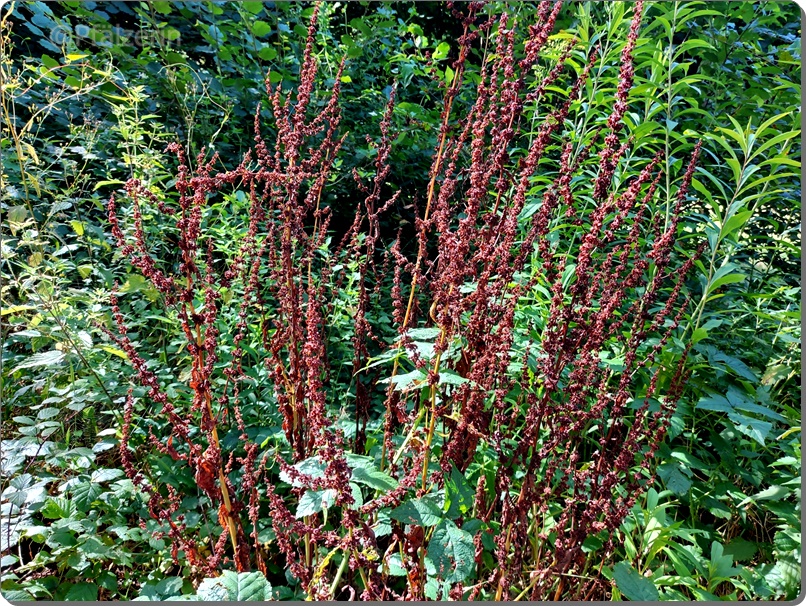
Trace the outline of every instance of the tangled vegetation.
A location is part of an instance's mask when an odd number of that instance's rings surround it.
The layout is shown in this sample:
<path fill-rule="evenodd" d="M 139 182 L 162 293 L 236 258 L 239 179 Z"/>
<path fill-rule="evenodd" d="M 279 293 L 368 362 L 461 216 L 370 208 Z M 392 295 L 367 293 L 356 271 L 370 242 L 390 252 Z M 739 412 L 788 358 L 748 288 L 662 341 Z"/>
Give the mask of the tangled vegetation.
<path fill-rule="evenodd" d="M 182 3 L 17 3 L 2 14 L 3 205 L 2 370 L 2 594 L 9 599 L 628 600 L 792 599 L 800 593 L 800 105 L 800 26 L 797 8 L 772 3 L 638 2 L 630 3 Z"/>

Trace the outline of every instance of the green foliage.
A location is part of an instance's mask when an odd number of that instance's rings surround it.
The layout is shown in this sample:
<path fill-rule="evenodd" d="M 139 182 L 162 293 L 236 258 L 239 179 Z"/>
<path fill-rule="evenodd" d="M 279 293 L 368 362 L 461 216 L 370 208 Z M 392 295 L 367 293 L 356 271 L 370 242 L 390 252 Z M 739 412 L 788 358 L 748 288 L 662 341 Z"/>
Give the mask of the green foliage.
<path fill-rule="evenodd" d="M 272 588 L 263 574 L 258 572 L 244 573 L 236 573 L 232 571 L 224 571 L 220 577 L 206 578 L 200 582 L 196 593 L 180 593 L 184 583 L 180 577 L 166 577 L 156 584 L 146 586 L 140 596 L 133 601 L 259 601 L 263 602 L 272 600 Z"/>

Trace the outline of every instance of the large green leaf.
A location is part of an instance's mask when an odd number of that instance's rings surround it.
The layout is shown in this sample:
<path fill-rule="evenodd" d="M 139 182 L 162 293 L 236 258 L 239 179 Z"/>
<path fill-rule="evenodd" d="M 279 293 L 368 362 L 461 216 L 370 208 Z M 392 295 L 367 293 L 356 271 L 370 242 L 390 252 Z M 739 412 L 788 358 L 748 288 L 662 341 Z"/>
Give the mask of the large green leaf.
<path fill-rule="evenodd" d="M 322 490 L 309 490 L 303 494 L 299 501 L 298 507 L 294 517 L 301 518 L 306 516 L 313 515 L 333 505 L 336 495 L 336 491 L 332 489 L 326 489 Z"/>
<path fill-rule="evenodd" d="M 390 382 L 394 385 L 394 389 L 398 391 L 405 391 L 420 387 L 427 378 L 426 374 L 419 370 L 416 369 L 410 372 L 379 381 L 379 383 L 386 383 Z"/>
<path fill-rule="evenodd" d="M 3 589 L 2 593 L 2 597 L 6 599 L 8 602 L 29 601 L 35 601 L 35 599 L 30 592 L 23 589 L 18 589 Z"/>
<path fill-rule="evenodd" d="M 40 510 L 40 514 L 47 519 L 58 519 L 69 518 L 75 514 L 76 510 L 76 503 L 65 497 L 50 497 Z"/>
<path fill-rule="evenodd" d="M 619 589 L 623 595 L 632 601 L 659 601 L 659 593 L 653 582 L 649 579 L 640 575 L 628 562 L 618 562 L 613 569 L 613 576 Z"/>
<path fill-rule="evenodd" d="M 765 580 L 773 590 L 783 595 L 788 599 L 794 599 L 797 595 L 801 585 L 801 568 L 800 563 L 794 554 L 787 554 L 782 556 L 775 564 L 766 571 Z"/>
<path fill-rule="evenodd" d="M 683 496 L 687 494 L 692 484 L 688 477 L 681 471 L 679 465 L 675 464 L 665 464 L 658 467 L 658 472 L 667 488 L 675 494 L 679 496 Z"/>
<path fill-rule="evenodd" d="M 391 518 L 406 524 L 415 525 L 426 527 L 433 526 L 439 523 L 443 519 L 441 509 L 432 496 L 427 495 L 421 498 L 417 498 L 404 502 L 390 513 Z"/>
<path fill-rule="evenodd" d="M 701 397 L 695 408 L 719 412 L 733 412 L 733 407 L 729 401 L 723 396 L 716 394 Z"/>
<path fill-rule="evenodd" d="M 726 397 L 732 406 L 736 409 L 757 414 L 767 418 L 782 422 L 786 422 L 785 417 L 767 407 L 755 403 L 752 395 L 744 391 L 741 391 L 732 385 L 728 389 Z"/>
<path fill-rule="evenodd" d="M 471 510 L 473 506 L 475 498 L 475 492 L 469 484 L 464 476 L 456 467 L 452 467 L 451 473 L 450 477 L 445 479 L 446 499 L 444 508 L 447 512 L 447 517 L 451 519 L 455 519 Z"/>
<path fill-rule="evenodd" d="M 201 599 L 208 601 L 267 601 L 272 599 L 272 587 L 261 572 L 239 573 L 231 571 L 224 571 L 220 577 L 204 579 L 199 586 L 198 594 Z"/>
<path fill-rule="evenodd" d="M 376 469 L 365 467 L 356 467 L 352 472 L 352 478 L 355 482 L 366 485 L 377 490 L 392 490 L 398 486 L 398 482 L 386 473 Z"/>
<path fill-rule="evenodd" d="M 737 413 L 729 413 L 728 416 L 734 423 L 737 429 L 744 434 L 756 441 L 764 447 L 765 441 L 770 435 L 772 428 L 772 423 L 753 418 Z"/>
<path fill-rule="evenodd" d="M 95 583 L 87 582 L 75 583 L 70 587 L 64 597 L 65 601 L 96 601 L 98 598 L 98 588 Z"/>
<path fill-rule="evenodd" d="M 441 335 L 441 329 L 432 327 L 430 328 L 412 328 L 407 331 L 407 336 L 411 339 L 417 341 L 432 341 Z"/>
<path fill-rule="evenodd" d="M 48 350 L 50 351 L 39 352 L 31 355 L 24 361 L 15 367 L 11 372 L 11 375 L 22 369 L 46 366 L 52 366 L 57 364 L 65 358 L 65 353 L 58 350 Z"/>
<path fill-rule="evenodd" d="M 742 361 L 732 356 L 727 355 L 716 348 L 712 346 L 707 346 L 700 348 L 698 345 L 697 349 L 705 352 L 708 357 L 709 362 L 712 366 L 725 367 L 738 376 L 752 382 L 757 382 L 758 378 L 754 372 Z"/>
<path fill-rule="evenodd" d="M 442 578 L 449 583 L 462 582 L 471 576 L 475 568 L 475 548 L 472 534 L 459 528 L 451 520 L 442 520 L 435 529 L 429 542 L 425 562 L 429 576 L 436 576 Z"/>
<path fill-rule="evenodd" d="M 103 468 L 93 471 L 91 477 L 91 481 L 99 484 L 116 479 L 125 475 L 123 471 L 119 469 L 107 469 Z"/>
<path fill-rule="evenodd" d="M 741 537 L 734 537 L 724 548 L 724 554 L 732 557 L 736 561 L 749 561 L 758 551 L 757 544 L 749 541 Z"/>
<path fill-rule="evenodd" d="M 72 493 L 73 501 L 78 508 L 85 511 L 89 509 L 92 504 L 105 490 L 101 485 L 91 481 L 86 481 L 75 485 L 72 489 Z"/>

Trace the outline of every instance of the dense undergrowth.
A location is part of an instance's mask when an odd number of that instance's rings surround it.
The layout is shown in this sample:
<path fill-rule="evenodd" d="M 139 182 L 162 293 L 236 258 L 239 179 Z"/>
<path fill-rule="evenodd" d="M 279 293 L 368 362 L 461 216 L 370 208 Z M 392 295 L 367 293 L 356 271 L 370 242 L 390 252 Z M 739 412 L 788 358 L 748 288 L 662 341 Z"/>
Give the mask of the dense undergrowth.
<path fill-rule="evenodd" d="M 2 402 L 2 594 L 9 599 L 649 599 L 682 600 L 794 598 L 800 591 L 800 16 L 793 4 L 694 2 L 539 4 L 211 3 L 30 3 L 13 4 L 2 16 L 3 121 Z"/>

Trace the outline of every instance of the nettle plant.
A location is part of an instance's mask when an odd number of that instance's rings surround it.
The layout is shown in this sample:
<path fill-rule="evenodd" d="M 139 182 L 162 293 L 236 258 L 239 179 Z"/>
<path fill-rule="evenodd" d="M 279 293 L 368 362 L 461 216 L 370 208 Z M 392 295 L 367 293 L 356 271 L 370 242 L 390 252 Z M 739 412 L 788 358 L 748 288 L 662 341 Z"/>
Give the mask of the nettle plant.
<path fill-rule="evenodd" d="M 121 200 L 109 200 L 109 220 L 118 248 L 151 283 L 179 320 L 191 366 L 185 389 L 169 397 L 141 346 L 127 337 L 126 318 L 113 298 L 110 336 L 130 359 L 153 418 L 165 423 L 167 436 L 145 431 L 130 391 L 119 450 L 124 471 L 149 496 L 148 510 L 170 541 L 175 559 L 191 566 L 197 576 L 214 576 L 230 564 L 239 572 L 280 570 L 311 599 L 359 596 L 363 599 L 589 598 L 607 594 L 601 567 L 614 552 L 623 519 L 654 479 L 651 464 L 685 384 L 686 347 L 673 338 L 688 301 L 683 282 L 700 250 L 678 259 L 674 251 L 679 218 L 699 151 L 698 145 L 684 175 L 668 223 L 653 210 L 662 157 L 649 158 L 632 177 L 621 178 L 631 142 L 621 133 L 633 79 L 632 54 L 639 32 L 643 3 L 637 2 L 621 61 L 615 101 L 605 124 L 583 140 L 568 129 L 569 114 L 581 101 L 599 49 L 591 49 L 567 96 L 547 95 L 568 66 L 576 44 L 572 40 L 549 69 L 533 70 L 543 56 L 562 3 L 542 2 L 523 40 L 507 15 L 489 18 L 475 2 L 453 10 L 465 27 L 444 90 L 444 107 L 427 188 L 416 201 L 415 240 L 404 245 L 400 233 L 383 234 L 381 219 L 402 194 L 387 195 L 395 89 L 380 124 L 372 179 L 353 178 L 364 197 L 347 232 L 331 247 L 330 213 L 322 198 L 338 170 L 341 67 L 323 106 L 317 108 L 317 10 L 313 11 L 296 91 L 267 85 L 273 142 L 256 112 L 254 147 L 234 169 L 216 173 L 217 156 L 199 155 L 192 171 L 180 144 L 168 146 L 178 159 L 175 195 L 135 179 L 126 184 L 128 227 L 121 220 Z M 222 528 L 202 534 L 189 523 L 178 488 L 157 482 L 141 460 L 155 450 L 191 472 L 200 492 L 199 504 Z M 248 193 L 248 230 L 239 242 L 214 242 L 210 202 L 232 191 Z M 144 213 L 175 218 L 177 259 L 157 260 L 145 239 Z M 258 419 L 245 397 L 264 380 L 272 386 L 268 417 Z M 254 426 L 280 418 L 277 439 L 254 440 Z M 530 131 L 526 120 L 547 97 L 558 101 Z M 475 48 L 483 49 L 481 66 L 471 74 L 468 59 Z M 226 447 L 223 433 L 240 435 Z"/>

